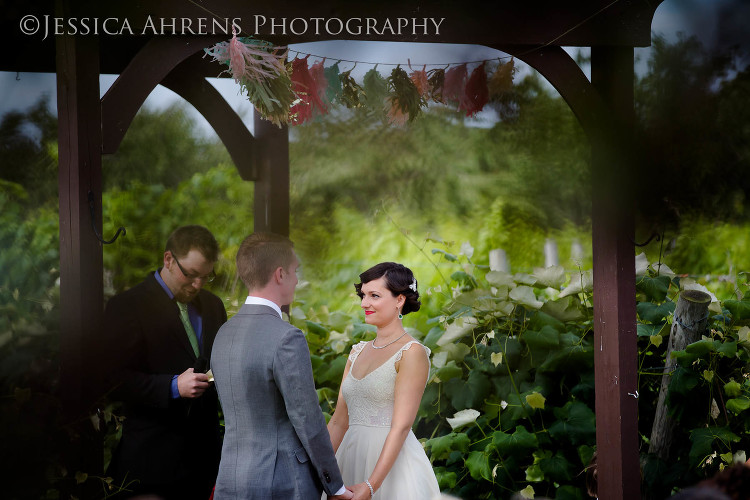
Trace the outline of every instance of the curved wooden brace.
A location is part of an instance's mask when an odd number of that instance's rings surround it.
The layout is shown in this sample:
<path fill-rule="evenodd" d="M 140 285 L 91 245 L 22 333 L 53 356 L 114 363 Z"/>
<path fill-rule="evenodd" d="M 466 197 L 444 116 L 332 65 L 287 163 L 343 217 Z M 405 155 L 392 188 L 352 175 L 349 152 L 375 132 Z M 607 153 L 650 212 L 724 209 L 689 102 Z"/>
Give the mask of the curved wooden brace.
<path fill-rule="evenodd" d="M 179 95 L 195 107 L 198 112 L 209 122 L 227 149 L 242 179 L 248 181 L 257 181 L 257 171 L 254 160 L 255 139 L 241 119 L 217 90 L 197 72 L 192 69 L 201 62 L 200 54 L 195 54 L 180 64 L 168 74 L 161 84 Z"/>
<path fill-rule="evenodd" d="M 615 136 L 611 121 L 607 118 L 611 113 L 600 94 L 570 55 L 558 46 L 533 47 L 527 46 L 492 46 L 495 48 L 513 56 L 527 63 L 542 74 L 559 93 L 567 103 L 580 122 L 591 144 L 602 144 L 607 137 L 611 138 Z"/>
<path fill-rule="evenodd" d="M 187 58 L 206 47 L 223 40 L 223 37 L 160 37 L 151 38 L 135 56 L 102 98 L 101 103 L 102 125 L 102 154 L 112 154 L 117 150 L 129 126 L 138 110 L 151 92 L 174 68 Z"/>

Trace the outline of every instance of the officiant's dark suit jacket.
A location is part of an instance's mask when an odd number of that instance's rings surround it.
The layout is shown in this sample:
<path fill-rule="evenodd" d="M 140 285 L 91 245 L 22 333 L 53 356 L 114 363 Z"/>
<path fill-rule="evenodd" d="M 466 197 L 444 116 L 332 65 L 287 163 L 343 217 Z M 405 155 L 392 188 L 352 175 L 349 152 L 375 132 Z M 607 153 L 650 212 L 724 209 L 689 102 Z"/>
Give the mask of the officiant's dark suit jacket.
<path fill-rule="evenodd" d="M 108 472 L 118 485 L 136 479 L 128 488 L 137 492 L 156 492 L 168 499 L 208 499 L 216 477 L 221 447 L 218 417 L 218 398 L 213 384 L 201 397 L 194 399 L 171 398 L 171 379 L 196 364 L 196 358 L 180 318 L 178 308 L 151 272 L 142 283 L 110 299 L 105 309 L 103 334 L 108 360 L 107 380 L 113 388 L 112 399 L 123 401 L 125 418 L 121 440 L 114 454 Z M 227 318 L 223 302 L 209 291 L 201 290 L 192 303 L 202 317 L 202 337 L 201 356 L 209 360 L 216 332 Z"/>

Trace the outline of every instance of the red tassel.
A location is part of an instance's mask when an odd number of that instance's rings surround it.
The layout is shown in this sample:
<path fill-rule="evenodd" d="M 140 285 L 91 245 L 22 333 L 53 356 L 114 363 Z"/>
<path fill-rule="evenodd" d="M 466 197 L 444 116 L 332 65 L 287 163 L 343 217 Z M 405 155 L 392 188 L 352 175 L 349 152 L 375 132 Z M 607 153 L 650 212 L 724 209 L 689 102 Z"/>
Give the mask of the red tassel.
<path fill-rule="evenodd" d="M 292 71 L 291 75 L 292 87 L 298 99 L 292 106 L 290 110 L 291 121 L 296 124 L 303 124 L 312 118 L 312 109 L 309 96 L 309 91 L 313 86 L 312 78 L 309 72 L 307 64 L 307 57 L 303 58 L 295 58 L 292 62 Z"/>
<path fill-rule="evenodd" d="M 473 116 L 478 112 L 482 110 L 489 100 L 489 94 L 487 76 L 484 62 L 473 70 L 466 84 L 465 91 L 465 98 L 458 108 L 466 111 L 466 116 Z"/>
<path fill-rule="evenodd" d="M 292 73 L 291 77 L 293 89 L 299 100 L 291 107 L 290 112 L 293 124 L 302 124 L 310 120 L 313 116 L 313 112 L 324 113 L 328 112 L 318 92 L 318 85 L 309 71 L 307 63 L 309 55 L 304 58 L 297 58 L 292 61 Z"/>
<path fill-rule="evenodd" d="M 324 59 L 315 63 L 310 67 L 309 71 L 315 86 L 310 92 L 318 97 L 318 99 L 313 101 L 313 113 L 316 115 L 328 114 L 329 103 L 327 97 L 327 91 L 328 83 L 325 74 Z"/>
<path fill-rule="evenodd" d="M 449 102 L 459 105 L 459 109 L 465 100 L 465 92 L 467 76 L 467 68 L 465 63 L 449 69 L 445 74 L 445 78 L 443 86 L 443 100 Z"/>

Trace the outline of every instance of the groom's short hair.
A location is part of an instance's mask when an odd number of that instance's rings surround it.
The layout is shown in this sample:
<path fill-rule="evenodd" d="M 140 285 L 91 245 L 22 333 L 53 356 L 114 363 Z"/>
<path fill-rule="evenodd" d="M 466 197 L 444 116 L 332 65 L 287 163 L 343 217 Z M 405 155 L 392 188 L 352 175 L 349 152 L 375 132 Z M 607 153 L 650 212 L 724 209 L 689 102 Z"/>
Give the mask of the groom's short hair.
<path fill-rule="evenodd" d="M 286 270 L 294 260 L 293 243 L 289 238 L 278 234 L 267 232 L 257 232 L 251 234 L 244 239 L 239 248 L 236 258 L 237 271 L 242 281 L 249 290 L 257 290 L 268 284 L 275 270 L 280 267 Z"/>

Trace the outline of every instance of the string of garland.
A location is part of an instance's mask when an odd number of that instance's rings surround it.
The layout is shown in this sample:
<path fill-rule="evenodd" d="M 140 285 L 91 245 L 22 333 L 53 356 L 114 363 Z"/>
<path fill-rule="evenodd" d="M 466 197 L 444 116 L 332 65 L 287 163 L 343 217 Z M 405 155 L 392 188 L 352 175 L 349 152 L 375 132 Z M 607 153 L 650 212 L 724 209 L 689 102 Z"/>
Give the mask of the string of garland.
<path fill-rule="evenodd" d="M 513 57 L 507 63 L 499 59 L 475 61 L 478 65 L 469 73 L 467 63 L 449 64 L 447 68 L 426 69 L 426 64 L 420 69 L 412 69 L 409 62 L 410 74 L 398 64 L 385 79 L 377 70 L 377 64 L 364 75 L 361 86 L 350 74 L 356 65 L 347 71 L 340 72 L 339 61 L 325 68 L 325 57 L 310 66 L 308 60 L 311 55 L 298 52 L 294 60 L 288 61 L 288 48 L 274 46 L 268 42 L 250 37 L 240 37 L 234 32 L 231 41 L 219 43 L 205 50 L 205 54 L 227 67 L 222 73 L 230 73 L 261 116 L 280 126 L 284 124 L 300 125 L 329 112 L 334 105 L 342 105 L 350 109 L 365 107 L 377 116 L 395 125 L 403 125 L 417 118 L 430 101 L 452 106 L 470 117 L 481 111 L 488 102 L 499 102 L 512 91 L 515 70 Z"/>

